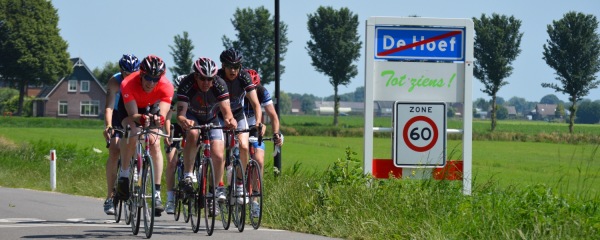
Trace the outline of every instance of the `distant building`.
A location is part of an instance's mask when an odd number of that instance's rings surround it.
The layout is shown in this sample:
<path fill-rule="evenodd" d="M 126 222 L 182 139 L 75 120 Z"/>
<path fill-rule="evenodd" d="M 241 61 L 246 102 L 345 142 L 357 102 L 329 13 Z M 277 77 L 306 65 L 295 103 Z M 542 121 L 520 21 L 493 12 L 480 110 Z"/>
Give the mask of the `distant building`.
<path fill-rule="evenodd" d="M 73 72 L 59 80 L 57 84 L 43 87 L 37 95 L 33 103 L 33 116 L 41 117 L 78 118 L 103 118 L 106 101 L 106 90 L 98 80 L 94 76 L 90 70 L 81 58 L 72 58 L 73 68 Z"/>
<path fill-rule="evenodd" d="M 555 113 L 557 108 L 557 104 L 536 104 L 536 107 L 533 113 L 533 110 L 532 113 L 533 120 L 553 120 L 555 117 Z"/>

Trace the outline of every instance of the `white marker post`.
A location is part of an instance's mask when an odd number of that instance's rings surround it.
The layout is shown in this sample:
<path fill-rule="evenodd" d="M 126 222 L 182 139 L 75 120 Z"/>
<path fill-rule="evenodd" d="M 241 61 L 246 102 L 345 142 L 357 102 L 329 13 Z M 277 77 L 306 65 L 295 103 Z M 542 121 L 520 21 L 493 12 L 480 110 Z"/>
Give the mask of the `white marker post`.
<path fill-rule="evenodd" d="M 56 187 L 56 150 L 54 149 L 53 148 L 50 152 L 50 180 L 51 190 L 54 191 L 55 191 Z"/>

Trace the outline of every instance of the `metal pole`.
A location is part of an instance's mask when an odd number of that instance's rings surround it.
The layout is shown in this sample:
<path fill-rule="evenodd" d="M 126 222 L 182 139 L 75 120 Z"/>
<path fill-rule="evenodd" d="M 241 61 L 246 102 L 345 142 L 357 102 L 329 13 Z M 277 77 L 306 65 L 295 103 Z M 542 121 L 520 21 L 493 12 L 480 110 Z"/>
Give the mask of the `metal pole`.
<path fill-rule="evenodd" d="M 280 104 L 280 63 L 279 65 L 280 59 L 280 22 L 279 18 L 280 14 L 279 9 L 279 0 L 275 0 L 274 28 L 275 34 L 274 32 L 275 42 L 275 54 L 274 58 L 275 66 L 274 65 L 275 71 L 275 109 L 281 125 Z M 274 156 L 274 166 L 277 170 L 275 176 L 277 177 L 281 172 L 281 151 L 279 151 L 277 155 Z"/>

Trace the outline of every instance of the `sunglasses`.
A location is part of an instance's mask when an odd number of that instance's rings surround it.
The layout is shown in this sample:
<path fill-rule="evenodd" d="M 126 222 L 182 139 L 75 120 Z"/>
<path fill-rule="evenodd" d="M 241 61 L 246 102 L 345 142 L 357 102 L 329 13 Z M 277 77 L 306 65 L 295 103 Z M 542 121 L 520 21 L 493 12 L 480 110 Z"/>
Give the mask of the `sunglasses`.
<path fill-rule="evenodd" d="M 239 69 L 241 68 L 241 64 L 237 63 L 239 64 L 224 64 L 225 69 L 226 68 L 235 69 Z"/>
<path fill-rule="evenodd" d="M 160 80 L 160 76 L 156 77 L 153 77 L 149 75 L 145 74 L 144 74 L 143 78 L 144 80 L 156 83 Z"/>
<path fill-rule="evenodd" d="M 214 77 L 205 77 L 203 76 L 199 73 L 194 73 L 195 77 L 196 77 L 201 81 L 213 81 L 214 79 Z"/>

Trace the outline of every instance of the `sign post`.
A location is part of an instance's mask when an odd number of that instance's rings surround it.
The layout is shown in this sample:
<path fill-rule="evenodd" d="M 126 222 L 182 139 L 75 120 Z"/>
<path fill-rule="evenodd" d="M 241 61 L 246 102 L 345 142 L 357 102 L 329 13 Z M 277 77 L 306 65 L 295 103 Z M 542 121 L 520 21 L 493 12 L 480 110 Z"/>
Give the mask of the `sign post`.
<path fill-rule="evenodd" d="M 53 148 L 50 152 L 50 182 L 51 190 L 54 191 L 55 191 L 56 187 L 56 150 L 54 149 Z"/>
<path fill-rule="evenodd" d="M 371 17 L 366 21 L 365 62 L 365 114 L 364 169 L 365 173 L 373 173 L 373 140 L 374 132 L 394 132 L 391 160 L 395 167 L 402 170 L 402 175 L 413 172 L 421 172 L 424 178 L 431 178 L 432 169 L 445 167 L 446 163 L 446 133 L 461 133 L 463 138 L 462 160 L 463 164 L 463 194 L 471 195 L 472 135 L 472 94 L 474 27 L 472 19 L 454 19 L 401 17 Z M 374 127 L 375 102 L 394 102 L 394 115 L 392 128 L 388 129 Z M 446 106 L 457 104 L 463 108 L 459 112 L 463 120 L 463 129 L 446 129 Z"/>

